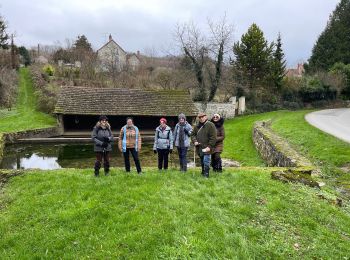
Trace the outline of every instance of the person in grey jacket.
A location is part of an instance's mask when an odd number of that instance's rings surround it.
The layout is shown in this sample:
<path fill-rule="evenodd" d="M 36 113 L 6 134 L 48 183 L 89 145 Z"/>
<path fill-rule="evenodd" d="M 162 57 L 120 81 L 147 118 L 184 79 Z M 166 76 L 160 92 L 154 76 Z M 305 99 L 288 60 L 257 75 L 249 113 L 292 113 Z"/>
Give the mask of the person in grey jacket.
<path fill-rule="evenodd" d="M 96 159 L 94 169 L 94 173 L 97 178 L 99 175 L 99 171 L 101 167 L 102 159 L 104 162 L 104 169 L 105 175 L 109 175 L 110 161 L 110 153 L 112 150 L 112 144 L 111 144 L 114 139 L 112 133 L 111 128 L 108 122 L 108 118 L 103 115 L 99 117 L 99 120 L 93 129 L 91 136 L 94 143 L 94 150 L 96 154 Z"/>
<path fill-rule="evenodd" d="M 176 147 L 177 147 L 180 164 L 180 171 L 186 172 L 187 170 L 187 152 L 190 145 L 190 134 L 191 136 L 193 130 L 191 125 L 186 121 L 186 117 L 182 112 L 178 117 L 179 122 L 176 125 L 174 131 L 174 142 Z"/>
<path fill-rule="evenodd" d="M 165 118 L 161 118 L 160 121 L 160 125 L 156 129 L 154 141 L 154 145 L 153 147 L 154 153 L 158 153 L 158 169 L 161 170 L 164 166 L 164 170 L 168 170 L 168 161 L 169 153 L 172 153 L 173 149 L 173 134 L 170 127 L 166 125 L 167 121 Z"/>

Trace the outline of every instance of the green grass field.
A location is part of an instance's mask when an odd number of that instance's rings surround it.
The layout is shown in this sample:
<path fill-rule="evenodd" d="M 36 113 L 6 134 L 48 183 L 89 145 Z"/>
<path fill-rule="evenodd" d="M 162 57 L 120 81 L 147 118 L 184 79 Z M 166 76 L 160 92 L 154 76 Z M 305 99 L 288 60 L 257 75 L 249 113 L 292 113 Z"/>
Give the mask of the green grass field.
<path fill-rule="evenodd" d="M 36 100 L 32 83 L 29 73 L 28 68 L 21 68 L 19 72 L 19 93 L 16 108 L 11 111 L 0 110 L 0 133 L 6 133 L 25 130 L 42 128 L 54 126 L 56 124 L 56 120 L 51 116 L 37 111 L 36 108 Z"/>
<path fill-rule="evenodd" d="M 144 168 L 145 173 L 140 177 L 136 173 L 126 174 L 122 169 L 112 169 L 110 177 L 93 178 L 93 170 L 67 169 L 48 171 L 34 170 L 10 179 L 5 185 L 0 186 L 0 259 L 112 259 L 116 258 L 157 259 L 319 259 L 350 259 L 350 210 L 347 204 L 341 209 L 321 197 L 334 194 L 297 184 L 286 184 L 270 179 L 271 168 L 251 167 L 249 168 L 225 169 L 222 175 L 211 174 L 211 178 L 205 179 L 200 176 L 199 169 L 191 169 L 185 175 L 171 168 L 166 174 L 151 168 Z M 237 160 L 245 166 L 265 166 L 252 143 L 252 128 L 255 121 L 269 119 L 273 120 L 272 128 L 291 143 L 298 150 L 318 165 L 331 170 L 348 162 L 350 157 L 349 145 L 308 125 L 303 116 L 310 111 L 278 111 L 241 117 L 225 122 L 226 136 L 223 156 Z M 27 69 L 21 69 L 19 95 L 17 109 L 9 112 L 0 111 L 0 133 L 52 126 L 56 123 L 54 118 L 36 111 L 35 106 L 36 101 Z"/>
<path fill-rule="evenodd" d="M 244 165 L 251 166 L 260 166 L 264 164 L 254 146 L 252 139 L 252 130 L 254 122 L 268 119 L 272 119 L 272 129 L 281 136 L 287 139 L 292 145 L 297 150 L 310 159 L 318 165 L 340 166 L 350 162 L 350 144 L 344 142 L 330 135 L 325 133 L 310 125 L 304 120 L 304 115 L 312 111 L 303 110 L 301 111 L 278 111 L 267 113 L 245 116 L 236 118 L 225 123 L 225 127 L 227 134 L 225 141 L 225 148 L 223 156 L 228 158 L 232 158 L 239 161 Z"/>
<path fill-rule="evenodd" d="M 149 168 L 144 175 L 139 176 L 135 173 L 127 174 L 121 170 L 113 169 L 110 177 L 93 178 L 91 170 L 79 170 L 67 169 L 54 171 L 35 171 L 12 179 L 0 194 L 0 254 L 2 259 L 59 259 L 98 259 L 121 258 L 152 259 L 158 258 L 171 259 L 195 258 L 200 259 L 253 259 L 257 258 L 280 259 L 290 258 L 319 259 L 345 259 L 349 256 L 350 240 L 350 216 L 344 211 L 317 197 L 318 191 L 301 185 L 291 184 L 287 185 L 271 179 L 269 171 L 261 169 L 241 170 L 227 170 L 221 175 L 214 175 L 208 180 L 201 177 L 198 169 L 185 174 L 175 171 L 160 173 Z"/>

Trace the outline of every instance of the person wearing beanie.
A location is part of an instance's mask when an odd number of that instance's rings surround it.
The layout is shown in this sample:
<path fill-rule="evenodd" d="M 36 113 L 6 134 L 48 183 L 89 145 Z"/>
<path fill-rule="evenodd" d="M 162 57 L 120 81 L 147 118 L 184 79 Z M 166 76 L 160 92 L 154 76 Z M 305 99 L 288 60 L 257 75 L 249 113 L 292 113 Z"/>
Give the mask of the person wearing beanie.
<path fill-rule="evenodd" d="M 131 154 L 134 160 L 135 164 L 138 174 L 142 174 L 142 171 L 139 159 L 139 152 L 141 148 L 142 141 L 139 129 L 135 126 L 132 118 L 128 116 L 127 120 L 127 124 L 121 128 L 119 136 L 118 145 L 119 150 L 123 153 L 126 172 L 130 172 L 130 163 L 129 156 L 131 152 Z"/>
<path fill-rule="evenodd" d="M 221 114 L 214 114 L 211 120 L 211 121 L 215 126 L 217 131 L 216 142 L 214 149 L 214 150 L 211 156 L 213 171 L 220 172 L 222 172 L 222 163 L 221 156 L 220 156 L 223 150 L 223 142 L 225 138 L 224 122 L 224 118 L 219 115 Z"/>
<path fill-rule="evenodd" d="M 178 122 L 175 127 L 174 132 L 174 143 L 177 148 L 179 158 L 180 166 L 180 171 L 185 172 L 187 171 L 187 155 L 188 149 L 190 146 L 190 137 L 192 133 L 193 130 L 191 125 L 186 121 L 186 115 L 182 113 L 178 115 Z"/>
<path fill-rule="evenodd" d="M 201 160 L 202 172 L 202 176 L 209 178 L 211 155 L 215 146 L 216 140 L 216 128 L 214 124 L 208 120 L 207 115 L 201 112 L 198 115 L 199 122 L 194 128 L 193 132 L 191 136 L 197 152 Z"/>
<path fill-rule="evenodd" d="M 167 125 L 167 121 L 165 118 L 161 118 L 160 121 L 160 125 L 156 128 L 155 133 L 153 150 L 155 154 L 158 153 L 158 169 L 161 170 L 164 168 L 164 170 L 168 170 L 168 161 L 169 153 L 172 153 L 173 149 L 173 134 L 170 127 Z"/>
<path fill-rule="evenodd" d="M 111 128 L 108 122 L 108 118 L 102 114 L 98 121 L 93 129 L 91 136 L 94 143 L 94 150 L 96 154 L 96 159 L 94 169 L 94 173 L 96 177 L 98 177 L 102 162 L 103 161 L 105 175 L 109 175 L 110 161 L 110 153 L 112 150 L 112 144 L 111 144 L 114 139 L 112 133 Z"/>

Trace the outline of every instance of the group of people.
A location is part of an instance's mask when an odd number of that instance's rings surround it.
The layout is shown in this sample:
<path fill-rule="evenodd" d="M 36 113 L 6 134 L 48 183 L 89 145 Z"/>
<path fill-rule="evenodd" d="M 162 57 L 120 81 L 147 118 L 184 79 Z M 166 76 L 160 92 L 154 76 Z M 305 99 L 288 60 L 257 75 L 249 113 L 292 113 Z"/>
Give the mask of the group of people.
<path fill-rule="evenodd" d="M 173 131 L 167 124 L 166 118 L 160 118 L 160 125 L 156 128 L 155 132 L 153 149 L 154 153 L 158 155 L 158 170 L 168 170 L 169 155 L 173 152 L 175 146 L 178 153 L 180 165 L 180 171 L 187 172 L 187 153 L 192 141 L 201 162 L 202 172 L 203 177 L 209 177 L 210 165 L 217 172 L 222 172 L 222 162 L 220 154 L 223 152 L 223 141 L 225 137 L 224 125 L 224 118 L 215 113 L 210 121 L 205 113 L 198 113 L 198 124 L 193 127 L 187 121 L 185 115 L 182 113 L 178 115 L 178 122 Z M 105 175 L 109 175 L 110 163 L 110 153 L 112 150 L 112 144 L 114 139 L 107 116 L 101 115 L 92 132 L 92 138 L 94 142 L 94 150 L 96 154 L 96 159 L 94 167 L 94 173 L 97 178 L 103 162 L 104 171 Z M 139 153 L 141 149 L 142 143 L 141 135 L 138 127 L 134 125 L 133 118 L 128 117 L 125 125 L 121 128 L 118 143 L 119 150 L 123 153 L 125 168 L 126 172 L 130 172 L 130 153 L 132 155 L 138 174 L 142 174 L 141 164 L 139 158 Z"/>

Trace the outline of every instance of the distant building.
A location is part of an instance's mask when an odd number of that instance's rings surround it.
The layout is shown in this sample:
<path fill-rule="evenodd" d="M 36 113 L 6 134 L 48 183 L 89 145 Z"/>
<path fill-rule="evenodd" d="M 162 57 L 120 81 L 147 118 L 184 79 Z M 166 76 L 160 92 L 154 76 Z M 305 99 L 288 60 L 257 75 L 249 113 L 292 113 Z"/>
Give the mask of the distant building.
<path fill-rule="evenodd" d="M 48 64 L 48 58 L 44 57 L 46 56 L 41 55 L 37 57 L 34 59 L 35 64 L 36 63 L 45 64 Z"/>
<path fill-rule="evenodd" d="M 287 69 L 286 73 L 286 77 L 302 77 L 302 76 L 305 71 L 304 67 L 302 63 L 298 63 L 297 68 L 295 69 Z"/>
<path fill-rule="evenodd" d="M 120 71 L 128 67 L 132 70 L 136 70 L 140 66 L 141 62 L 139 57 L 140 56 L 134 53 L 128 53 L 117 43 L 113 39 L 111 35 L 109 37 L 109 41 L 99 49 L 97 51 L 97 56 L 100 63 L 100 66 L 103 71 L 109 71 L 113 70 Z"/>

